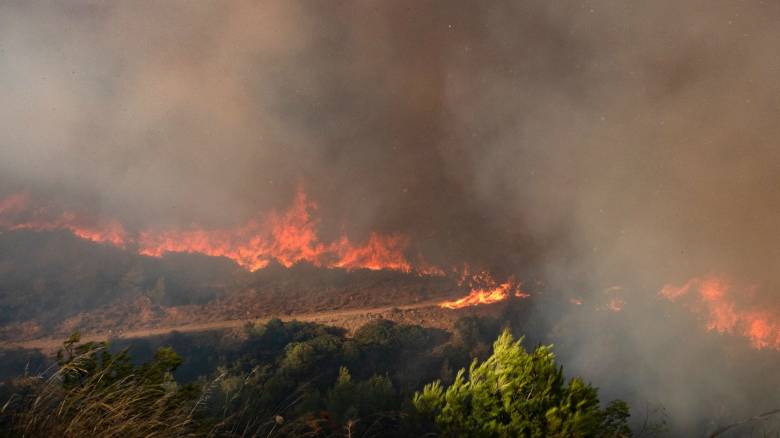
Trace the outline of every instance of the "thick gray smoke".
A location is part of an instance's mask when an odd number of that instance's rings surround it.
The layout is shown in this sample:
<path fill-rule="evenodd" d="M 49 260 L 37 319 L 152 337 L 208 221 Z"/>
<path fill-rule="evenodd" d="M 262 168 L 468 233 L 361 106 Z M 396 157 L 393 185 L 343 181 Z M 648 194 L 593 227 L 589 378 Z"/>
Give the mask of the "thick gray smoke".
<path fill-rule="evenodd" d="M 598 301 L 610 286 L 622 285 L 623 313 L 591 312 L 563 305 L 536 305 L 534 314 L 571 366 L 615 396 L 664 404 L 677 428 L 699 428 L 710 419 L 738 418 L 776 405 L 777 379 L 759 386 L 757 378 L 778 355 L 774 352 L 753 353 L 687 322 L 688 314 L 670 314 L 655 294 L 663 284 L 717 272 L 758 287 L 749 304 L 776 311 L 780 254 L 780 146 L 780 81 L 780 3 L 755 1 L 556 2 L 540 1 L 451 2 L 413 0 L 377 2 L 85 2 L 4 1 L 0 10 L 0 192 L 24 191 L 121 220 L 131 226 L 238 223 L 259 212 L 286 204 L 300 185 L 320 204 L 327 232 L 338 233 L 342 224 L 357 236 L 372 230 L 406 232 L 432 261 L 474 260 L 497 269 L 536 273 L 554 294 Z"/>

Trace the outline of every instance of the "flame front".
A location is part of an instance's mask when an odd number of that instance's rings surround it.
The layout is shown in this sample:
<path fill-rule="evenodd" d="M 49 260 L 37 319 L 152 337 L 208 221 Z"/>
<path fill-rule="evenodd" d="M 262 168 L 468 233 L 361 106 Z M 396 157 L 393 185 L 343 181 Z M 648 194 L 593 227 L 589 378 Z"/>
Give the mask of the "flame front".
<path fill-rule="evenodd" d="M 464 297 L 456 300 L 439 303 L 439 307 L 450 309 L 458 309 L 466 307 L 495 303 L 506 300 L 511 296 L 519 298 L 525 298 L 530 296 L 520 289 L 520 284 L 511 279 L 499 284 L 492 277 L 488 272 L 484 271 L 471 275 L 468 272 L 468 267 L 465 267 L 460 281 L 461 285 L 468 284 L 470 287 L 470 293 Z"/>
<path fill-rule="evenodd" d="M 237 227 L 222 229 L 208 229 L 197 227 L 182 230 L 162 229 L 146 229 L 131 234 L 116 220 L 96 222 L 69 211 L 59 211 L 52 207 L 34 205 L 27 195 L 15 195 L 0 201 L 0 228 L 15 230 L 66 230 L 83 239 L 127 249 L 135 249 L 139 254 L 152 257 L 161 257 L 168 253 L 194 253 L 231 259 L 243 268 L 253 271 L 266 268 L 273 260 L 287 268 L 303 261 L 324 268 L 390 270 L 432 276 L 445 276 L 445 270 L 426 263 L 420 256 L 414 266 L 406 257 L 410 239 L 400 234 L 370 233 L 364 243 L 358 245 L 344 235 L 331 242 L 323 242 L 317 232 L 319 221 L 316 215 L 317 205 L 308 199 L 303 191 L 299 189 L 290 208 L 283 212 L 272 212 L 264 216 L 252 219 Z M 440 307 L 450 309 L 494 303 L 505 300 L 512 296 L 521 298 L 528 297 L 513 279 L 501 282 L 495 281 L 487 271 L 472 273 L 466 264 L 462 270 L 454 269 L 451 273 L 459 279 L 458 284 L 471 292 L 461 299 L 439 303 Z"/>
<path fill-rule="evenodd" d="M 692 307 L 696 312 L 703 312 L 706 318 L 706 330 L 739 335 L 746 337 L 754 348 L 761 349 L 770 348 L 780 350 L 780 319 L 777 314 L 764 309 L 745 309 L 739 306 L 732 296 L 735 290 L 728 281 L 721 277 L 713 276 L 701 278 L 697 277 L 690 280 L 681 286 L 665 285 L 658 294 L 672 302 L 687 296 L 693 300 Z M 744 295 L 753 295 L 749 289 L 741 291 Z"/>
<path fill-rule="evenodd" d="M 329 268 L 387 270 L 407 272 L 416 271 L 405 255 L 409 242 L 404 235 L 371 233 L 364 244 L 354 244 L 345 234 L 332 243 L 321 242 L 317 232 L 319 222 L 313 214 L 317 209 L 316 203 L 308 200 L 303 190 L 299 190 L 290 209 L 282 213 L 273 212 L 262 218 L 249 220 L 241 226 L 228 229 L 214 229 L 194 228 L 186 230 L 143 230 L 131 236 L 116 220 L 94 223 L 69 211 L 55 212 L 53 208 L 34 206 L 26 195 L 15 195 L 0 201 L 0 227 L 12 230 L 68 230 L 78 237 L 123 248 L 135 247 L 141 255 L 160 257 L 169 252 L 196 253 L 229 258 L 241 266 L 252 271 L 264 268 L 273 260 L 288 268 L 302 261 L 315 266 Z M 435 268 L 424 266 L 420 272 L 436 272 Z"/>
<path fill-rule="evenodd" d="M 125 247 L 127 240 L 127 234 L 124 228 L 119 222 L 112 220 L 101 223 L 96 223 L 85 219 L 70 211 L 54 212 L 49 208 L 31 206 L 31 202 L 28 196 L 21 194 L 16 194 L 0 201 L 0 227 L 12 230 L 38 230 L 43 231 L 66 230 L 83 239 L 99 243 L 105 243 L 120 247 Z"/>

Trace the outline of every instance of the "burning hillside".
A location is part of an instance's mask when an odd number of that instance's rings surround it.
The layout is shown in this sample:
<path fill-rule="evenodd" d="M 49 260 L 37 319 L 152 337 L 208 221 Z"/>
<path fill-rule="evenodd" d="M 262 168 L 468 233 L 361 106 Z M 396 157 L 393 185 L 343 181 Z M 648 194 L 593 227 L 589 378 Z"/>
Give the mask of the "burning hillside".
<path fill-rule="evenodd" d="M 96 222 L 71 211 L 57 211 L 50 207 L 35 205 L 26 195 L 16 195 L 0 200 L 0 225 L 10 230 L 68 230 L 78 237 L 98 243 L 104 243 L 123 248 L 131 248 L 143 255 L 159 257 L 169 252 L 194 253 L 227 258 L 252 271 L 264 268 L 273 260 L 287 267 L 304 261 L 318 267 L 353 269 L 389 270 L 428 273 L 432 268 L 411 266 L 405 255 L 409 240 L 402 235 L 381 235 L 373 232 L 365 243 L 355 245 L 344 235 L 331 243 L 322 243 L 317 232 L 316 204 L 308 199 L 303 191 L 298 191 L 291 207 L 284 213 L 274 212 L 233 229 L 210 229 L 194 228 L 185 230 L 139 231 L 131 234 L 116 220 Z"/>
<path fill-rule="evenodd" d="M 521 289 L 521 283 L 512 277 L 498 282 L 488 270 L 474 271 L 467 263 L 459 267 L 440 268 L 425 262 L 421 255 L 410 259 L 410 239 L 402 234 L 383 234 L 372 232 L 364 243 L 355 244 L 344 234 L 334 241 L 324 242 L 319 236 L 318 205 L 298 189 L 289 209 L 282 212 L 272 211 L 235 228 L 225 229 L 209 229 L 193 227 L 183 230 L 143 230 L 130 232 L 116 219 L 98 221 L 68 210 L 59 210 L 49 205 L 37 204 L 28 195 L 16 194 L 0 200 L 0 227 L 10 231 L 68 231 L 78 238 L 131 251 L 143 256 L 159 258 L 171 253 L 197 254 L 228 259 L 249 271 L 259 271 L 274 263 L 287 268 L 303 263 L 319 268 L 351 271 L 357 269 L 394 271 L 422 276 L 449 277 L 466 295 L 456 299 L 441 301 L 438 306 L 445 309 L 457 309 L 500 302 L 512 298 L 527 298 L 532 296 Z M 686 305 L 694 314 L 706 318 L 706 330 L 745 336 L 754 348 L 780 348 L 780 326 L 772 313 L 765 309 L 741 309 L 729 295 L 734 290 L 725 279 L 716 277 L 694 278 L 681 286 L 665 285 L 658 295 L 671 301 L 689 297 Z M 620 312 L 626 303 L 622 298 L 612 297 L 603 304 L 613 312 Z M 754 287 L 743 291 L 742 296 L 754 296 L 756 291 Z M 612 286 L 606 292 L 621 291 L 621 287 Z M 579 306 L 583 302 L 573 299 Z"/>
<path fill-rule="evenodd" d="M 233 229 L 201 229 L 128 232 L 117 220 L 100 222 L 87 219 L 71 211 L 57 211 L 51 207 L 36 205 L 28 196 L 16 194 L 0 201 L 0 226 L 11 231 L 25 230 L 38 231 L 65 230 L 82 239 L 134 251 L 140 255 L 160 258 L 169 253 L 185 253 L 228 258 L 246 270 L 257 271 L 266 268 L 272 261 L 288 268 L 300 263 L 306 263 L 319 268 L 352 270 L 359 269 L 395 271 L 425 276 L 444 277 L 445 270 L 428 264 L 419 255 L 415 264 L 408 262 L 409 239 L 402 235 L 384 235 L 372 232 L 365 243 L 356 245 L 345 235 L 330 243 L 322 242 L 318 235 L 317 203 L 307 199 L 306 194 L 299 189 L 290 208 L 282 213 L 273 212 Z M 519 284 L 513 278 L 499 283 L 486 271 L 471 273 L 468 264 L 460 268 L 450 268 L 446 270 L 459 278 L 458 285 L 468 291 L 468 295 L 457 300 L 441 302 L 441 307 L 451 309 L 503 301 L 512 296 L 521 298 L 530 296 L 520 290 Z"/>
<path fill-rule="evenodd" d="M 223 322 L 227 324 L 249 318 L 262 318 L 271 315 L 309 315 L 319 312 L 337 312 L 348 309 L 394 308 L 398 306 L 456 309 L 527 297 L 513 278 L 499 283 L 487 270 L 474 272 L 466 265 L 444 269 L 427 264 L 421 256 L 410 257 L 410 239 L 402 235 L 384 235 L 372 231 L 364 244 L 354 244 L 345 234 L 330 243 L 320 239 L 316 204 L 298 191 L 289 209 L 283 212 L 273 211 L 236 228 L 224 229 L 149 230 L 131 231 L 115 219 L 99 221 L 71 211 L 36 203 L 27 195 L 14 195 L 0 201 L 0 236 L 5 229 L 9 248 L 21 239 L 57 246 L 67 254 L 71 245 L 77 246 L 83 260 L 52 260 L 40 265 L 41 251 L 31 247 L 29 256 L 8 252 L 3 263 L 12 268 L 26 262 L 39 272 L 26 280 L 22 275 L 16 282 L 23 288 L 45 287 L 39 295 L 58 294 L 63 285 L 90 290 L 100 286 L 79 279 L 78 268 L 94 256 L 113 264 L 114 278 L 107 272 L 95 272 L 110 289 L 87 300 L 77 300 L 87 305 L 61 304 L 44 313 L 33 311 L 35 302 L 0 300 L 0 305 L 15 309 L 13 317 L 4 318 L 0 339 L 24 339 L 56 335 L 63 336 L 74 330 L 90 333 L 106 333 L 202 325 Z M 433 325 L 451 324 L 454 317 L 431 311 L 412 310 Z M 244 270 L 244 274 L 215 266 L 196 257 L 214 257 L 231 261 Z M 55 238 L 57 232 L 69 234 L 84 244 Z M 60 264 L 62 273 L 51 279 L 46 272 Z M 350 326 L 365 320 L 354 314 L 352 322 L 337 320 Z M 402 320 L 412 314 L 391 312 L 392 317 Z M 201 279 L 193 270 L 213 273 Z M 32 240 L 29 234 L 43 233 Z"/>
<path fill-rule="evenodd" d="M 107 244 L 98 244 L 66 230 L 52 231 L 15 230 L 0 233 L 0 310 L 0 344 L 57 347 L 61 338 L 76 330 L 93 339 L 148 333 L 240 327 L 244 321 L 277 317 L 324 321 L 352 329 L 378 317 L 447 328 L 463 313 L 446 304 L 471 291 L 499 285 L 487 273 L 469 275 L 466 282 L 451 275 L 431 275 L 395 270 L 324 268 L 303 261 L 287 267 L 273 260 L 264 268 L 251 272 L 240 267 L 230 259 L 197 254 L 168 252 L 158 257 L 150 257 Z M 504 307 L 469 305 L 463 312 L 494 313 Z M 511 305 L 510 295 L 499 299 Z"/>

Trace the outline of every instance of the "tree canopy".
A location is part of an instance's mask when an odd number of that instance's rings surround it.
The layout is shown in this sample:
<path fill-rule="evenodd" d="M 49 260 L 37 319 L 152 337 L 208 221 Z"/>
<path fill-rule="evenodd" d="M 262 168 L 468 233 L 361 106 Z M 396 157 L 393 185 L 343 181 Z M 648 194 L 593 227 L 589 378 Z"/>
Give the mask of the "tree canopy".
<path fill-rule="evenodd" d="M 577 377 L 566 381 L 561 367 L 557 365 L 550 346 L 540 346 L 530 353 L 521 346 L 522 339 L 514 340 L 509 330 L 505 330 L 494 343 L 493 354 L 483 362 L 473 361 L 468 371 L 461 369 L 450 386 L 446 388 L 438 381 L 425 386 L 423 391 L 414 394 L 413 403 L 417 411 L 432 420 L 444 436 L 475 437 L 590 437 L 598 436 L 621 437 L 631 435 L 627 424 L 628 406 L 622 401 L 613 402 L 605 409 L 601 409 L 596 389 Z"/>

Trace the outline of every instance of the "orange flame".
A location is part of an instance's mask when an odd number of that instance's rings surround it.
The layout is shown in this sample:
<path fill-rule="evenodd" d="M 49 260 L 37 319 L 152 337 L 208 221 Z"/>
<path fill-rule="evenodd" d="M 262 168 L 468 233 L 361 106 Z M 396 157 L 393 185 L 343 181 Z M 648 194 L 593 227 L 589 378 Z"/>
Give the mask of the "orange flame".
<path fill-rule="evenodd" d="M 468 274 L 468 269 L 467 265 L 461 278 L 461 284 L 468 283 L 472 286 L 470 292 L 466 297 L 451 301 L 445 301 L 439 304 L 440 308 L 457 309 L 467 307 L 494 303 L 506 300 L 511 296 L 519 298 L 525 298 L 530 296 L 522 291 L 519 284 L 511 279 L 505 282 L 499 284 L 492 278 L 488 272 L 483 271 L 470 276 Z"/>
<path fill-rule="evenodd" d="M 375 270 L 386 269 L 407 272 L 413 271 L 411 266 L 402 255 L 408 244 L 408 240 L 405 236 L 397 235 L 383 236 L 373 232 L 364 246 L 355 247 L 344 237 L 332 245 L 329 249 L 340 257 L 332 266 L 349 269 L 362 268 Z"/>
<path fill-rule="evenodd" d="M 345 236 L 330 244 L 320 242 L 317 232 L 318 221 L 312 217 L 311 212 L 316 210 L 316 204 L 307 200 L 305 193 L 299 190 L 290 209 L 283 214 L 272 213 L 262 221 L 253 220 L 238 228 L 226 230 L 205 230 L 199 229 L 184 231 L 154 232 L 141 232 L 138 241 L 140 254 L 159 257 L 168 252 L 185 252 L 227 257 L 249 270 L 263 269 L 272 259 L 287 267 L 303 261 L 319 267 L 357 269 L 412 271 L 412 266 L 406 259 L 404 253 L 409 241 L 401 235 L 383 235 L 372 233 L 365 244 L 356 246 Z"/>
<path fill-rule="evenodd" d="M 405 236 L 371 233 L 364 244 L 354 244 L 344 235 L 328 245 L 319 239 L 317 232 L 318 220 L 311 214 L 317 210 L 316 204 L 308 200 L 304 192 L 299 190 L 290 209 L 282 214 L 273 212 L 264 218 L 251 220 L 239 227 L 230 229 L 146 230 L 131 238 L 119 222 L 111 221 L 95 225 L 71 212 L 52 213 L 48 208 L 32 208 L 26 195 L 15 195 L 0 201 L 0 227 L 16 230 L 68 230 L 80 238 L 125 248 L 132 242 L 140 254 L 159 258 L 168 252 L 197 253 L 228 258 L 245 268 L 253 271 L 264 268 L 274 259 L 287 268 L 299 262 L 307 262 L 319 267 L 352 269 L 390 270 L 436 274 L 442 271 L 425 265 L 418 271 L 407 260 L 405 254 L 409 241 Z"/>
<path fill-rule="evenodd" d="M 444 269 L 425 263 L 420 256 L 413 266 L 405 256 L 410 240 L 404 235 L 371 233 L 363 244 L 355 244 L 345 234 L 330 243 L 321 241 L 317 232 L 319 221 L 316 217 L 317 205 L 308 199 L 303 191 L 299 189 L 290 208 L 283 213 L 275 212 L 250 220 L 238 227 L 223 229 L 207 229 L 196 227 L 183 230 L 146 229 L 130 235 L 118 221 L 91 222 L 69 211 L 57 211 L 53 208 L 33 206 L 26 195 L 17 195 L 0 200 L 0 228 L 39 230 L 67 230 L 80 238 L 124 248 L 134 248 L 143 256 L 160 257 L 171 252 L 200 254 L 229 258 L 246 269 L 253 271 L 266 268 L 273 260 L 288 268 L 301 261 L 325 268 L 391 270 L 430 276 L 445 276 Z M 522 298 L 529 296 L 520 290 L 520 285 L 511 279 L 501 283 L 497 282 L 485 271 L 472 274 L 465 264 L 462 270 L 454 269 L 452 273 L 460 278 L 459 285 L 470 290 L 469 295 L 458 300 L 440 303 L 440 307 L 452 309 L 501 301 L 513 296 Z"/>
<path fill-rule="evenodd" d="M 693 278 L 681 286 L 665 285 L 658 294 L 673 302 L 693 292 L 697 294 L 692 298 L 698 298 L 698 303 L 693 306 L 697 309 L 702 308 L 707 317 L 706 326 L 707 330 L 740 335 L 746 337 L 754 348 L 760 349 L 771 348 L 780 350 L 780 317 L 766 310 L 744 310 L 739 308 L 736 302 L 728 295 L 733 289 L 727 281 L 719 277 L 712 276 L 703 278 Z"/>
<path fill-rule="evenodd" d="M 40 207 L 36 208 L 31 207 L 29 197 L 22 194 L 16 194 L 0 201 L 0 226 L 13 230 L 40 230 L 44 231 L 59 230 L 66 230 L 83 239 L 99 243 L 105 243 L 124 248 L 127 238 L 126 233 L 123 226 L 118 222 L 113 220 L 98 224 L 93 223 L 69 211 L 63 211 L 58 214 L 52 213 L 49 209 Z"/>
<path fill-rule="evenodd" d="M 112 220 L 104 224 L 101 228 L 79 227 L 74 226 L 66 227 L 75 235 L 83 239 L 99 243 L 107 243 L 119 247 L 124 247 L 127 239 L 124 228 L 119 222 Z"/>

